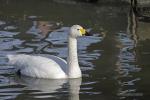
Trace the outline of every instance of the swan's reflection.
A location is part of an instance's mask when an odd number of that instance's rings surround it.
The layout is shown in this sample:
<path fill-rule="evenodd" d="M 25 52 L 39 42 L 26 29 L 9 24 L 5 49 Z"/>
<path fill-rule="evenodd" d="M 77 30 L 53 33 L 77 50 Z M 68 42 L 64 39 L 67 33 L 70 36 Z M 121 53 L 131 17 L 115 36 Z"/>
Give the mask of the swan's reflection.
<path fill-rule="evenodd" d="M 63 93 L 64 91 L 68 91 L 69 95 L 69 100 L 79 100 L 79 95 L 80 87 L 82 79 L 81 78 L 75 79 L 39 79 L 23 76 L 19 76 L 21 77 L 16 77 L 15 82 L 18 84 L 24 85 L 28 87 L 25 87 L 25 90 L 37 90 L 41 92 L 35 92 L 33 93 L 35 98 L 39 98 L 39 94 L 40 96 L 40 98 L 55 97 L 52 95 L 56 93 L 56 96 L 59 92 Z M 43 94 L 45 93 L 47 94 L 42 96 L 42 94 Z"/>
<path fill-rule="evenodd" d="M 82 79 L 80 78 L 76 78 L 78 79 L 70 79 L 69 82 L 70 87 L 69 88 L 69 92 L 70 96 L 69 94 L 69 100 L 79 100 L 79 95 L 80 87 Z"/>

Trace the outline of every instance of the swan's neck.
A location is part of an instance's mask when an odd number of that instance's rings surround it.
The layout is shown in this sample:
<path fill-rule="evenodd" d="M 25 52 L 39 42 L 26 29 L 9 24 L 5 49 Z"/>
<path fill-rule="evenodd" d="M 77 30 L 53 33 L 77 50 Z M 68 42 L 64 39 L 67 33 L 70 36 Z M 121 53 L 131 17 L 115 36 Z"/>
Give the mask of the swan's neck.
<path fill-rule="evenodd" d="M 76 78 L 81 77 L 81 71 L 79 67 L 78 61 L 77 48 L 77 39 L 70 36 L 69 36 L 68 40 L 69 38 L 68 42 L 69 40 L 68 47 L 68 68 L 69 66 L 68 70 L 68 74 L 69 78 Z"/>

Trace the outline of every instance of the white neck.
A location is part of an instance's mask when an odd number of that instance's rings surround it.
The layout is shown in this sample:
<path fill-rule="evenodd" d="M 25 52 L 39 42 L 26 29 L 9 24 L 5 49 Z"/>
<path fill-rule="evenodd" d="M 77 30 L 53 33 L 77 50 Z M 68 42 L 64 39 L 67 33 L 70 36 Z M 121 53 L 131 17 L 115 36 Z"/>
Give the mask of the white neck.
<path fill-rule="evenodd" d="M 69 78 L 76 78 L 81 77 L 81 72 L 78 62 L 77 47 L 77 39 L 70 36 L 69 35 L 68 42 L 69 40 L 68 47 L 68 74 Z"/>

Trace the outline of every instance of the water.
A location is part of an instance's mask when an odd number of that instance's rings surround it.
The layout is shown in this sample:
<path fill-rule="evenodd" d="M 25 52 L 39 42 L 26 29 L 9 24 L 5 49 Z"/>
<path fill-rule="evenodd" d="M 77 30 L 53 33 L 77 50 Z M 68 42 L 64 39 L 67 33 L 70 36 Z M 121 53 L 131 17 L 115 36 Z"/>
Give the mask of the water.
<path fill-rule="evenodd" d="M 149 64 L 150 53 L 149 42 L 149 24 L 138 20 L 132 11 L 128 5 L 114 4 L 91 4 L 85 3 L 60 0 L 48 1 L 32 0 L 28 1 L 22 0 L 9 0 L 5 1 L 1 1 L 0 6 L 0 100 L 150 100 L 150 91 L 148 87 L 150 82 L 149 79 Z M 45 56 L 52 54 L 66 59 L 67 57 L 67 34 L 69 27 L 74 24 L 79 24 L 85 27 L 93 36 L 78 38 L 78 49 L 79 63 L 82 71 L 83 77 L 78 79 L 65 79 L 57 80 L 39 79 L 16 75 L 13 66 L 8 65 L 6 54 L 41 54 Z"/>

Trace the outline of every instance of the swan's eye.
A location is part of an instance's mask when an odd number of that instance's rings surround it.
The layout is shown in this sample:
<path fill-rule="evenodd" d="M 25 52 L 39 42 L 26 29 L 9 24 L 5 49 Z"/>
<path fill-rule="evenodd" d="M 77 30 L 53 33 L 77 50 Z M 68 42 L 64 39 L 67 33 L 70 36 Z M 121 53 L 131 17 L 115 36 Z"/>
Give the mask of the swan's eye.
<path fill-rule="evenodd" d="M 79 31 L 81 29 L 76 29 Z"/>

